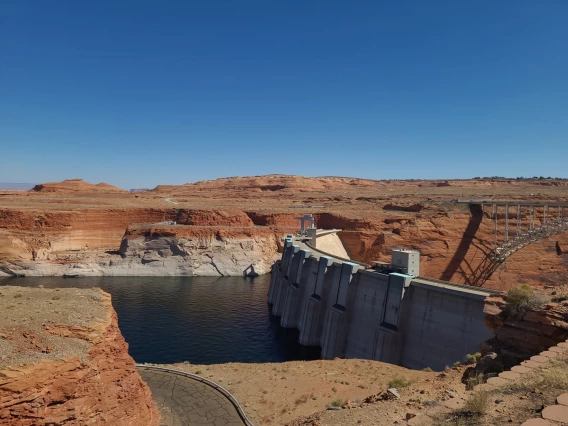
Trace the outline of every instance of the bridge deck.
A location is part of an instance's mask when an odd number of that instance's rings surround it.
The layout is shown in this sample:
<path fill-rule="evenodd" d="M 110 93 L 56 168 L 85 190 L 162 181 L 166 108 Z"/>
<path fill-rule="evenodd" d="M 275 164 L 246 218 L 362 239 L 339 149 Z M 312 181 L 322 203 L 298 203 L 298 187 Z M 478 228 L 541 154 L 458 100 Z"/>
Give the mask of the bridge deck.
<path fill-rule="evenodd" d="M 458 204 L 473 204 L 482 205 L 513 206 L 527 206 L 542 207 L 546 206 L 555 207 L 568 207 L 568 202 L 552 201 L 529 201 L 507 200 L 476 199 L 472 199 L 462 200 L 453 201 Z"/>

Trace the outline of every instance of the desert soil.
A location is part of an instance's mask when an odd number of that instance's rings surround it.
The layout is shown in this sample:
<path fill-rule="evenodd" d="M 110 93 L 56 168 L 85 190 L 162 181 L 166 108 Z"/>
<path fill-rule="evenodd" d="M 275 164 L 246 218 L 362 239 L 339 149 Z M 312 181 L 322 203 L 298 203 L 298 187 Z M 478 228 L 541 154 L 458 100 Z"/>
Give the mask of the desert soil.
<path fill-rule="evenodd" d="M 368 360 L 346 360 L 295 362 L 276 364 L 243 364 L 235 363 L 212 365 L 173 364 L 166 367 L 203 375 L 224 387 L 236 397 L 251 420 L 258 425 L 329 426 L 352 425 L 385 426 L 410 424 L 414 425 L 485 426 L 508 424 L 518 426 L 528 419 L 537 417 L 544 406 L 555 403 L 555 398 L 568 389 L 568 355 L 564 354 L 532 374 L 486 391 L 467 389 L 461 378 L 467 366 L 452 367 L 441 373 L 409 370 L 396 366 Z M 469 399 L 479 396 L 482 391 L 485 404 L 481 416 L 470 415 L 465 408 Z M 404 379 L 411 383 L 407 386 L 396 387 L 401 399 L 388 397 L 388 383 L 396 379 Z M 345 405 L 343 409 L 328 409 L 333 403 Z M 551 422 L 553 426 L 562 424 Z"/>
<path fill-rule="evenodd" d="M 15 365 L 21 366 L 43 360 L 55 360 L 78 356 L 85 360 L 90 345 L 86 340 L 67 336 L 60 336 L 52 331 L 57 329 L 56 324 L 65 324 L 69 327 L 80 327 L 91 328 L 98 322 L 104 321 L 107 311 L 100 302 L 102 293 L 97 289 L 42 289 L 25 287 L 3 286 L 0 289 L 0 370 Z"/>

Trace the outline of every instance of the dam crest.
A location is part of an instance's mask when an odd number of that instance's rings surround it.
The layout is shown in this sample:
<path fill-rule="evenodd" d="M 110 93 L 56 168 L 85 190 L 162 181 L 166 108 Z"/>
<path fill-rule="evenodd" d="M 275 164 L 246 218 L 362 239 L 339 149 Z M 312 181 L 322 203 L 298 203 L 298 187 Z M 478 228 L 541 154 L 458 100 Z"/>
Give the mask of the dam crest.
<path fill-rule="evenodd" d="M 299 343 L 308 346 L 321 346 L 321 359 L 355 358 L 376 360 L 414 369 L 432 368 L 439 371 L 463 359 L 468 354 L 478 352 L 481 343 L 494 335 L 484 324 L 484 300 L 492 291 L 419 276 L 419 251 L 393 248 L 391 264 L 376 262 L 375 267 L 350 260 L 341 249 L 337 230 L 318 230 L 310 228 L 295 236 L 287 235 L 281 259 L 273 265 L 268 298 L 272 315 L 280 317 L 280 326 L 299 330 Z"/>

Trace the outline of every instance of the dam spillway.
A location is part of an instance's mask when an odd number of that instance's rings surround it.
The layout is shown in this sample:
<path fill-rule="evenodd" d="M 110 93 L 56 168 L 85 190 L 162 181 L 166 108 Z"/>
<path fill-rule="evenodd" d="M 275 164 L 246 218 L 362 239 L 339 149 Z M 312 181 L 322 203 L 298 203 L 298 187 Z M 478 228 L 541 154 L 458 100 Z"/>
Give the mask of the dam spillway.
<path fill-rule="evenodd" d="M 425 278 L 412 274 L 417 268 L 410 264 L 415 258 L 404 251 L 393 250 L 399 268 L 366 269 L 364 265 L 343 258 L 339 259 L 316 248 L 314 231 L 310 238 L 287 236 L 281 258 L 273 265 L 268 299 L 272 314 L 280 318 L 280 325 L 285 328 L 297 328 L 299 332 L 299 343 L 308 346 L 320 346 L 322 359 L 345 358 L 357 358 L 377 360 L 414 369 L 431 368 L 439 371 L 463 359 L 467 354 L 478 352 L 481 343 L 494 335 L 484 324 L 484 299 L 493 291 Z"/>

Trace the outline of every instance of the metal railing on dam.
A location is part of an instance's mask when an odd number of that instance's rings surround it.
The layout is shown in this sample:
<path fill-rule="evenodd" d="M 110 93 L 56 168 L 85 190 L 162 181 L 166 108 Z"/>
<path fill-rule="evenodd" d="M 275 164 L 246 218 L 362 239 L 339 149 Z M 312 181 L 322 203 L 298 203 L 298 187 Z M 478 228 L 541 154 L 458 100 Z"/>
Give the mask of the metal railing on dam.
<path fill-rule="evenodd" d="M 299 329 L 299 342 L 304 345 L 321 347 L 323 359 L 331 359 L 335 357 L 373 359 L 416 369 L 429 367 L 438 371 L 462 359 L 469 353 L 478 352 L 480 344 L 492 336 L 492 332 L 484 324 L 484 300 L 492 291 L 398 273 L 383 273 L 367 269 L 350 261 L 342 261 L 313 251 L 289 238 L 286 242 L 281 259 L 273 265 L 268 299 L 274 316 L 280 316 L 280 326 Z"/>

